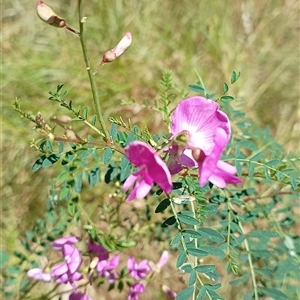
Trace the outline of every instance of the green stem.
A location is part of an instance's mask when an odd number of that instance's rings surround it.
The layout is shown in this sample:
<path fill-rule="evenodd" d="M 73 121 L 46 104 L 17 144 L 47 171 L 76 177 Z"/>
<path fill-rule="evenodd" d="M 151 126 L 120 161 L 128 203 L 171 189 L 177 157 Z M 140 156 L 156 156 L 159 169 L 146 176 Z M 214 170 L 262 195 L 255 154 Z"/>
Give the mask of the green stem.
<path fill-rule="evenodd" d="M 82 16 L 81 4 L 82 0 L 78 0 L 78 12 L 79 16 L 80 36 L 80 40 L 86 67 L 89 77 L 91 87 L 92 91 L 93 99 L 96 112 L 104 137 L 103 136 L 104 141 L 110 141 L 110 136 L 106 126 L 105 123 L 101 110 L 98 93 L 95 80 L 93 73 L 91 69 L 90 63 L 87 52 L 85 40 L 84 35 L 84 25 L 85 21 L 83 17 Z"/>
<path fill-rule="evenodd" d="M 193 214 L 193 216 L 196 220 L 197 219 L 196 212 L 194 204 L 194 202 L 192 201 L 190 202 Z M 193 298 L 191 299 L 195 300 L 196 298 L 197 285 L 195 281 L 194 287 Z M 198 243 L 197 239 L 194 240 L 195 246 L 195 248 L 198 249 Z M 198 265 L 197 264 L 197 258 L 195 255 L 194 260 L 194 266 Z M 198 227 L 198 225 L 194 225 L 194 230 L 197 231 Z"/>
<path fill-rule="evenodd" d="M 254 267 L 252 261 L 252 259 L 249 246 L 247 239 L 245 239 L 244 242 L 247 253 L 249 264 L 252 280 L 253 285 L 254 293 L 255 300 L 258 300 L 258 291 L 257 284 L 256 280 Z M 239 221 L 239 226 L 243 234 L 245 235 L 244 230 L 240 222 Z"/>

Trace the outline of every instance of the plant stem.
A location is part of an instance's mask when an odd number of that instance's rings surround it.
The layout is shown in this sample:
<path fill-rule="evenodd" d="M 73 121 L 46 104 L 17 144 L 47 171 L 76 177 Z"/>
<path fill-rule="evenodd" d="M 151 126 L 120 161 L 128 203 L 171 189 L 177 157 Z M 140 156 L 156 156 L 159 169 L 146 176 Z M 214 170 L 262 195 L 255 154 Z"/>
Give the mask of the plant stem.
<path fill-rule="evenodd" d="M 103 139 L 107 142 L 110 141 L 110 136 L 105 123 L 101 110 L 98 93 L 95 80 L 93 73 L 91 69 L 90 63 L 87 52 L 85 40 L 84 35 L 84 25 L 85 21 L 83 17 L 82 16 L 81 4 L 82 0 L 78 0 L 78 10 L 79 18 L 80 36 L 80 40 L 86 67 L 89 77 L 93 98 L 95 108 L 97 117 L 99 121 L 102 131 L 104 135 Z"/>
<path fill-rule="evenodd" d="M 192 201 L 190 202 L 193 214 L 193 216 L 196 220 L 197 219 L 196 212 L 194 204 L 194 202 Z M 196 298 L 197 285 L 195 281 L 194 288 L 193 298 L 191 299 L 195 300 Z M 195 248 L 198 249 L 198 243 L 197 239 L 194 240 Z M 195 255 L 194 260 L 194 266 L 197 266 L 197 258 Z M 198 227 L 197 225 L 194 225 L 194 230 L 197 231 Z"/>
<path fill-rule="evenodd" d="M 254 292 L 254 296 L 255 300 L 258 300 L 258 293 L 257 282 L 256 282 L 254 266 L 253 267 L 252 259 L 249 246 L 247 239 L 245 239 L 244 242 L 246 251 L 247 251 L 248 260 L 251 274 L 253 286 Z M 245 233 L 243 227 L 239 221 L 239 226 L 243 234 L 245 235 Z"/>

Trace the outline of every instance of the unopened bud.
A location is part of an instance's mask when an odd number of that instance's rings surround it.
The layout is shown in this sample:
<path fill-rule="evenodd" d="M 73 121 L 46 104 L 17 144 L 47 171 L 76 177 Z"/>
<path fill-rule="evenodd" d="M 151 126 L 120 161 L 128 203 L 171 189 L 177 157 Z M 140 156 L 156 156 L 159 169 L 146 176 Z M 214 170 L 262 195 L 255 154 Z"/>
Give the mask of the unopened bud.
<path fill-rule="evenodd" d="M 66 25 L 66 24 L 65 20 L 60 17 L 46 4 L 43 1 L 39 1 L 37 5 L 37 13 L 40 19 L 45 22 L 53 26 L 58 27 L 65 27 Z"/>
<path fill-rule="evenodd" d="M 52 121 L 60 125 L 62 125 L 69 124 L 72 120 L 72 118 L 66 115 L 62 115 L 60 116 L 54 116 L 50 118 L 51 120 Z"/>
<path fill-rule="evenodd" d="M 69 129 L 65 129 L 65 134 L 68 139 L 74 142 L 78 142 L 83 140 L 73 131 L 74 130 Z"/>
<path fill-rule="evenodd" d="M 99 258 L 98 257 L 94 257 L 91 262 L 89 266 L 90 269 L 95 269 L 99 261 Z"/>
<path fill-rule="evenodd" d="M 112 49 L 108 51 L 104 54 L 101 62 L 97 68 L 95 69 L 94 74 L 96 74 L 101 66 L 114 60 L 120 56 L 128 49 L 132 42 L 132 36 L 130 32 L 127 32 L 125 35 L 117 45 Z"/>
<path fill-rule="evenodd" d="M 165 295 L 172 299 L 174 299 L 177 295 L 176 293 L 171 290 L 168 286 L 164 285 L 162 286 L 162 290 L 165 294 Z"/>
<path fill-rule="evenodd" d="M 37 14 L 41 20 L 45 22 L 50 25 L 57 27 L 64 28 L 70 31 L 78 36 L 81 34 L 75 30 L 67 25 L 65 20 L 59 16 L 46 4 L 42 1 L 39 1 L 37 5 Z"/>

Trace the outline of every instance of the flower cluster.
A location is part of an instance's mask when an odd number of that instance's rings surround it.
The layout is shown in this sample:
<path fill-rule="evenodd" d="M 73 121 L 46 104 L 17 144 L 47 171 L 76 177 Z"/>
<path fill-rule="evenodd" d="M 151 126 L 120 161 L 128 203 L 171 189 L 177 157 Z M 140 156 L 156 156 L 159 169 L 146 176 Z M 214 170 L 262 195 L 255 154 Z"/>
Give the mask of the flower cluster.
<path fill-rule="evenodd" d="M 55 250 L 60 251 L 64 259 L 64 262 L 54 265 L 51 270 L 50 274 L 45 272 L 41 269 L 37 268 L 32 269 L 27 272 L 27 276 L 39 280 L 49 282 L 53 277 L 58 284 L 65 283 L 63 284 L 70 283 L 73 288 L 73 292 L 68 299 L 73 300 L 87 300 L 91 299 L 86 295 L 78 292 L 76 287 L 75 282 L 83 278 L 82 274 L 78 272 L 82 262 L 82 257 L 78 249 L 74 245 L 79 239 L 75 236 L 69 236 L 71 237 L 62 238 L 55 240 L 52 244 L 52 248 Z"/>
<path fill-rule="evenodd" d="M 144 283 L 139 280 L 141 280 L 147 277 L 147 273 L 151 270 L 155 272 L 160 272 L 161 268 L 166 264 L 169 259 L 169 253 L 166 251 L 164 251 L 161 256 L 157 264 L 147 260 L 143 260 L 139 263 L 138 264 L 132 256 L 128 257 L 127 266 L 128 271 L 132 278 L 138 281 L 138 282 L 133 283 L 130 287 L 129 295 L 128 296 L 127 300 L 138 300 L 138 294 L 142 294 L 145 290 L 146 287 Z"/>
<path fill-rule="evenodd" d="M 230 139 L 231 131 L 230 123 L 226 114 L 220 110 L 219 105 L 214 101 L 201 97 L 196 96 L 184 100 L 180 102 L 173 112 L 172 116 L 171 131 L 171 145 L 167 150 L 169 158 L 166 164 L 155 151 L 152 147 L 145 143 L 140 141 L 134 141 L 125 148 L 125 154 L 132 163 L 139 168 L 138 171 L 129 176 L 122 187 L 126 192 L 133 184 L 134 186 L 126 201 L 130 201 L 136 198 L 142 199 L 150 192 L 151 188 L 154 183 L 158 184 L 164 192 L 169 193 L 172 189 L 171 175 L 178 173 L 185 167 L 190 168 L 197 167 L 199 174 L 199 183 L 202 188 L 208 181 L 220 188 L 224 188 L 229 183 L 236 184 L 242 181 L 235 176 L 236 168 L 220 159 L 222 154 Z"/>
<path fill-rule="evenodd" d="M 27 276 L 36 280 L 47 282 L 50 282 L 53 278 L 57 284 L 65 284 L 69 283 L 74 288 L 68 300 L 90 300 L 90 297 L 78 291 L 75 283 L 83 278 L 83 275 L 79 271 L 81 265 L 83 260 L 79 250 L 73 245 L 80 240 L 75 236 L 69 236 L 71 237 L 59 238 L 52 243 L 52 248 L 57 251 L 60 251 L 64 259 L 63 262 L 53 265 L 50 273 L 46 272 L 42 269 L 38 268 L 31 269 L 27 272 Z M 119 255 L 114 255 L 111 259 L 107 250 L 101 245 L 96 244 L 94 241 L 90 240 L 87 246 L 88 253 L 91 259 L 89 277 L 89 283 L 92 283 L 93 279 L 94 271 L 96 271 L 98 277 L 102 277 L 106 279 L 109 285 L 114 284 L 116 280 L 120 279 L 122 277 L 115 271 L 119 264 Z M 130 300 L 138 300 L 138 294 L 145 292 L 145 283 L 141 282 L 141 280 L 145 279 L 150 271 L 156 272 L 160 272 L 161 268 L 166 264 L 169 258 L 168 252 L 164 251 L 157 264 L 147 260 L 144 260 L 139 263 L 130 255 L 127 261 L 127 267 L 128 273 L 132 278 L 134 280 L 130 287 L 128 298 Z"/>

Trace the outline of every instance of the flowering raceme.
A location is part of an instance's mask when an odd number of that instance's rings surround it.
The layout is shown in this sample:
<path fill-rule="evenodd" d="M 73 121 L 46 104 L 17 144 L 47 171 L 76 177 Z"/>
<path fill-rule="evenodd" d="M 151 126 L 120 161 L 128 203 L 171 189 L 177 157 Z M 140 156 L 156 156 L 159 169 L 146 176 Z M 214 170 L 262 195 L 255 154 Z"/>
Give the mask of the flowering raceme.
<path fill-rule="evenodd" d="M 147 144 L 143 142 L 139 141 L 134 141 L 125 148 L 125 153 L 128 158 L 135 166 L 139 167 L 139 170 L 128 177 L 123 186 L 123 190 L 127 191 L 135 182 L 135 186 L 129 195 L 126 201 L 130 201 L 136 198 L 142 199 L 149 193 L 153 184 L 156 183 L 161 187 L 164 192 L 170 193 L 172 189 L 172 184 L 170 171 L 169 171 L 167 166 L 160 157 L 156 153 L 154 149 Z"/>
<path fill-rule="evenodd" d="M 234 175 L 236 172 L 236 168 L 220 160 L 221 155 L 229 141 L 231 132 L 230 123 L 226 114 L 219 110 L 219 105 L 213 101 L 202 97 L 196 96 L 181 101 L 175 109 L 172 115 L 171 131 L 173 135 L 172 140 L 184 136 L 186 139 L 186 145 L 183 147 L 175 143 L 169 150 L 170 156 L 168 164 L 172 174 L 178 173 L 182 168 L 183 165 L 189 167 L 198 166 L 199 172 L 199 184 L 202 187 L 209 181 L 221 188 L 225 187 L 227 183 L 237 183 L 242 182 Z"/>

